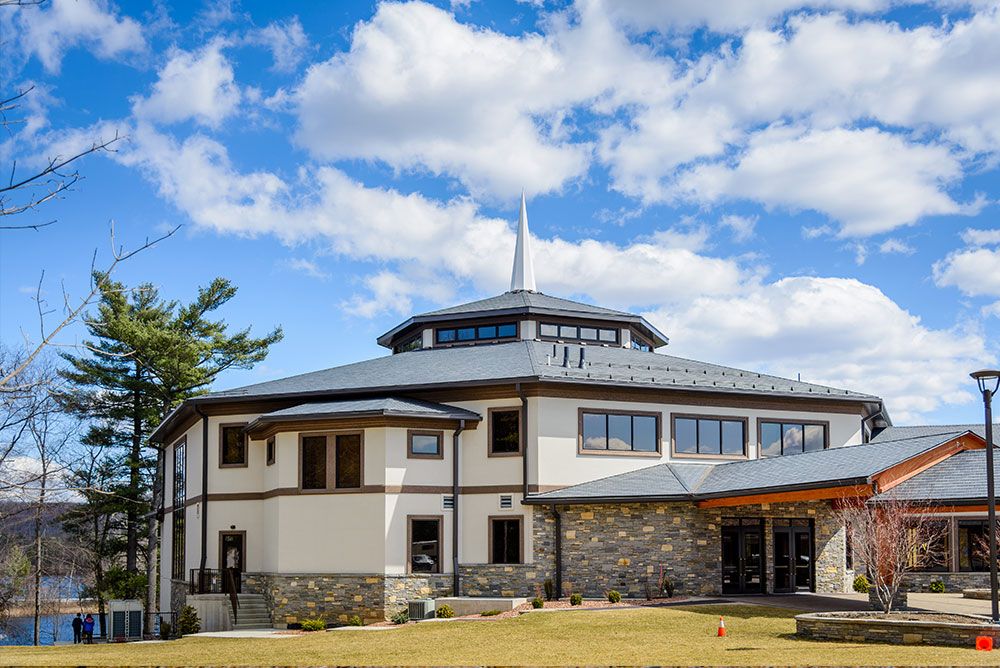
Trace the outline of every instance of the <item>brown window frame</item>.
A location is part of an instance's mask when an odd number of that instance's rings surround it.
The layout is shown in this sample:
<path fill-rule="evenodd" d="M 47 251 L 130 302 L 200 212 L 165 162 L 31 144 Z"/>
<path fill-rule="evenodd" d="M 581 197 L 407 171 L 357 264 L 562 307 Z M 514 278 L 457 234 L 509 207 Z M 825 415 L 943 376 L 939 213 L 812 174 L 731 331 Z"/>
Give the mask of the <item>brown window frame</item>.
<path fill-rule="evenodd" d="M 609 409 L 593 407 L 578 407 L 578 423 L 577 454 L 587 456 L 593 455 L 598 456 L 618 456 L 652 458 L 662 458 L 662 441 L 663 413 L 655 411 L 625 410 Z M 650 416 L 656 418 L 656 451 L 616 450 L 605 449 L 605 450 L 589 449 L 583 448 L 584 436 L 584 413 L 590 414 L 638 416 Z"/>
<path fill-rule="evenodd" d="M 247 468 L 249 464 L 249 438 L 244 429 L 249 425 L 245 422 L 239 423 L 220 423 L 218 433 L 219 468 Z M 238 428 L 242 430 L 243 442 L 243 461 L 240 463 L 224 463 L 223 459 L 224 449 L 224 440 L 223 436 L 226 429 L 231 429 Z"/>
<path fill-rule="evenodd" d="M 172 499 L 171 516 L 171 580 L 186 580 L 186 504 L 187 478 L 186 463 L 187 444 L 185 435 L 173 444 L 172 450 L 173 468 L 171 476 Z M 177 480 L 178 446 L 182 448 L 180 459 L 183 471 L 182 490 L 178 490 Z"/>
<path fill-rule="evenodd" d="M 247 530 L 225 530 L 218 532 L 218 545 L 219 551 L 218 570 L 221 571 L 225 568 L 225 563 L 223 549 L 223 541 L 225 536 L 240 536 L 241 541 L 240 559 L 241 563 L 238 569 L 242 572 L 246 572 L 247 548 Z"/>
<path fill-rule="evenodd" d="M 518 523 L 519 547 L 518 561 L 513 563 L 520 564 L 524 564 L 524 550 L 525 546 L 524 533 L 524 517 L 521 515 L 489 515 L 488 520 L 488 564 L 505 565 L 512 562 L 493 562 L 494 546 L 494 521 L 500 520 L 515 521 Z"/>
<path fill-rule="evenodd" d="M 444 535 L 444 515 L 407 515 L 406 574 L 412 574 L 412 522 L 415 520 L 436 520 L 438 523 L 438 551 L 437 570 L 428 572 L 428 574 L 440 574 L 445 572 L 443 560 L 445 550 L 443 541 Z"/>
<path fill-rule="evenodd" d="M 520 323 L 516 320 L 507 320 L 497 321 L 489 320 L 487 321 L 472 321 L 467 323 L 448 325 L 433 328 L 433 335 L 432 339 L 434 347 L 447 347 L 494 343 L 510 342 L 518 340 L 520 335 Z M 497 336 L 479 338 L 479 330 L 483 327 L 497 327 Z M 454 330 L 456 334 L 455 341 L 439 341 L 439 332 Z M 458 339 L 458 329 L 475 329 L 475 336 L 471 339 Z M 499 336 L 499 327 L 511 325 L 515 326 L 515 333 L 510 336 Z"/>
<path fill-rule="evenodd" d="M 358 493 L 364 490 L 365 482 L 365 439 L 363 430 L 338 430 L 336 431 L 310 432 L 299 432 L 298 437 L 298 456 L 297 465 L 298 469 L 297 484 L 298 494 Z M 359 487 L 336 487 L 336 436 L 358 435 L 360 440 L 360 474 Z M 324 437 L 326 452 L 326 484 L 323 488 L 313 489 L 303 488 L 303 468 L 302 464 L 303 448 L 303 440 L 307 437 Z M 331 436 L 333 440 L 333 447 L 331 447 Z"/>
<path fill-rule="evenodd" d="M 823 450 L 830 449 L 830 421 L 818 420 L 807 420 L 795 418 L 759 417 L 756 419 L 757 425 L 757 458 L 760 459 L 781 456 L 786 456 L 784 452 L 777 455 L 764 455 L 763 451 L 762 434 L 763 423 L 791 424 L 798 425 L 815 425 L 824 427 L 824 443 Z"/>
<path fill-rule="evenodd" d="M 522 406 L 500 406 L 487 409 L 487 457 L 519 457 L 523 455 L 525 448 L 525 436 L 526 426 L 524 423 L 524 412 Z M 519 432 L 518 449 L 516 452 L 493 452 L 493 443 L 494 413 L 499 412 L 518 412 L 518 428 Z"/>
<path fill-rule="evenodd" d="M 266 465 L 269 466 L 275 464 L 276 458 L 276 437 L 273 435 L 266 439 L 265 443 Z"/>
<path fill-rule="evenodd" d="M 438 430 L 429 430 L 407 429 L 407 458 L 414 459 L 434 459 L 439 460 L 444 458 L 444 431 Z M 437 438 L 438 442 L 438 450 L 437 454 L 416 453 L 413 450 L 413 436 L 433 436 Z"/>
<path fill-rule="evenodd" d="M 749 459 L 749 443 L 750 439 L 749 418 L 745 416 L 732 416 L 682 413 L 670 413 L 670 455 L 672 459 L 707 459 L 736 461 Z M 742 422 L 744 434 L 742 455 L 699 453 L 686 453 L 678 452 L 676 448 L 676 419 L 712 420 L 717 421 Z"/>

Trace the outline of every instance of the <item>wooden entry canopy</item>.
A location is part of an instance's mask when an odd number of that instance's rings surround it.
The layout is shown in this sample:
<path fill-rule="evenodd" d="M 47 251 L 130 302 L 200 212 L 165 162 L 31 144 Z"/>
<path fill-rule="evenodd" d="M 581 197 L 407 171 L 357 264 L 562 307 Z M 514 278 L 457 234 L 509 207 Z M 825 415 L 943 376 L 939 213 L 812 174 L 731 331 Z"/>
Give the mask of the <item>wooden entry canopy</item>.
<path fill-rule="evenodd" d="M 696 502 L 700 508 L 712 508 L 787 502 L 819 500 L 836 500 L 852 498 L 867 498 L 883 493 L 960 452 L 971 450 L 986 449 L 986 440 L 971 432 L 966 432 L 919 454 L 873 474 L 862 484 L 837 484 L 833 481 L 828 485 L 819 485 L 806 489 L 767 492 L 703 499 Z"/>

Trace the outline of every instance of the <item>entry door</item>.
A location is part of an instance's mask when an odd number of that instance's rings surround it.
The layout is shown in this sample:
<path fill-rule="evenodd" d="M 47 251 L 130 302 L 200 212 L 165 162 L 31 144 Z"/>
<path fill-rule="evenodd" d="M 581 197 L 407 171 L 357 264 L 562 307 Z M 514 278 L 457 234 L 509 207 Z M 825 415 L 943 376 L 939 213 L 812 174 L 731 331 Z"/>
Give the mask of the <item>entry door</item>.
<path fill-rule="evenodd" d="M 745 594 L 762 593 L 764 580 L 763 525 L 760 519 L 726 518 L 722 530 L 722 591 L 726 594 Z"/>
<path fill-rule="evenodd" d="M 774 533 L 774 569 L 775 577 L 774 592 L 813 591 L 814 568 L 813 537 L 811 520 L 775 520 Z"/>
<path fill-rule="evenodd" d="M 227 573 L 231 573 L 238 594 L 241 590 L 241 576 L 245 566 L 245 532 L 220 532 L 220 570 L 225 579 Z M 226 583 L 224 579 L 221 587 L 225 591 Z"/>

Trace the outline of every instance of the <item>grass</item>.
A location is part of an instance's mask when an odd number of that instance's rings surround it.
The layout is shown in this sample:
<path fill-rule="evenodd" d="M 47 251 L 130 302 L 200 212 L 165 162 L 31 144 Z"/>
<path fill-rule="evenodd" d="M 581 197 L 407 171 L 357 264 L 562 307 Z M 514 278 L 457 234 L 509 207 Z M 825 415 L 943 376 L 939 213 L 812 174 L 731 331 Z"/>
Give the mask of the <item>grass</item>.
<path fill-rule="evenodd" d="M 150 665 L 233 664 L 237 665 L 346 664 L 462 664 L 466 665 L 555 664 L 805 665 L 891 664 L 896 665 L 997 665 L 1000 655 L 972 649 L 814 642 L 794 638 L 794 611 L 752 605 L 730 605 L 603 611 L 575 611 L 530 614 L 499 621 L 412 624 L 386 631 L 342 631 L 310 634 L 288 639 L 241 639 L 187 638 L 169 643 L 36 648 L 0 647 L 0 665 Z M 718 615 L 725 615 L 728 638 L 716 638 Z"/>

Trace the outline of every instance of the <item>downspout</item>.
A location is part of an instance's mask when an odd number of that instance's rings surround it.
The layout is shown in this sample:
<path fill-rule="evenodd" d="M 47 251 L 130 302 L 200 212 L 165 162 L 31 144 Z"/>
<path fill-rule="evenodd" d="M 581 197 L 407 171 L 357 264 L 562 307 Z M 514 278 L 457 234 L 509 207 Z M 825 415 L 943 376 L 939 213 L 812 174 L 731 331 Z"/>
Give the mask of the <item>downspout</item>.
<path fill-rule="evenodd" d="M 453 432 L 453 461 L 452 474 L 453 520 L 452 525 L 453 596 L 460 596 L 459 549 L 460 532 L 459 501 L 459 477 L 460 467 L 459 463 L 460 441 L 459 436 L 465 428 L 465 419 L 460 419 L 458 428 Z"/>
<path fill-rule="evenodd" d="M 561 515 L 557 506 L 553 503 L 552 510 L 555 520 L 555 594 L 558 601 L 562 596 L 562 540 Z"/>
<path fill-rule="evenodd" d="M 522 440 L 522 503 L 528 496 L 528 444 L 529 442 L 527 430 L 528 420 L 528 402 L 520 383 L 515 384 L 516 391 L 521 401 L 520 422 L 520 436 Z"/>
<path fill-rule="evenodd" d="M 198 593 L 204 593 L 204 574 L 206 569 L 208 528 L 207 518 L 208 484 L 208 416 L 195 405 L 194 410 L 202 418 L 202 480 L 201 501 L 202 505 L 201 512 L 201 538 Z"/>

